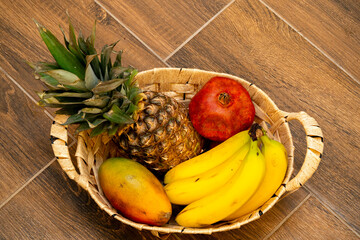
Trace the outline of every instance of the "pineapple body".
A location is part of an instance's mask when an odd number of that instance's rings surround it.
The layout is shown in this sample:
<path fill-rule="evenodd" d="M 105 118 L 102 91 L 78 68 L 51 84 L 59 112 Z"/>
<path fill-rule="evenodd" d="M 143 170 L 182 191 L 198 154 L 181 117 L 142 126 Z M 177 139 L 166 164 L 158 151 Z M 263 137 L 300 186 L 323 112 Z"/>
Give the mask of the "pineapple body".
<path fill-rule="evenodd" d="M 190 120 L 189 120 L 187 111 L 185 107 L 173 98 L 157 92 L 148 91 L 144 93 L 146 97 L 143 101 L 144 107 L 138 114 L 136 121 L 133 125 L 123 132 L 120 132 L 116 138 L 119 146 L 127 152 L 131 158 L 143 163 L 149 168 L 159 171 L 165 171 L 184 161 L 189 159 L 199 154 L 203 145 L 203 139 L 194 129 Z"/>

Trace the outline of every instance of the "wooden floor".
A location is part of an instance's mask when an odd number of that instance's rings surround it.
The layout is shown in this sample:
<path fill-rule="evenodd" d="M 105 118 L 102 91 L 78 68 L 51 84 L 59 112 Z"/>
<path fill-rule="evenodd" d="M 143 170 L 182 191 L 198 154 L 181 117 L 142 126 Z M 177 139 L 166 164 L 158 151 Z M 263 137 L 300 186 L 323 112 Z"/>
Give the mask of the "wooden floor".
<path fill-rule="evenodd" d="M 299 190 L 281 201 L 258 220 L 235 230 L 209 235 L 190 235 L 172 234 L 168 239 L 345 239 L 360 239 L 360 144 L 358 139 L 360 122 L 360 3 L 356 0 L 298 0 L 294 1 L 276 0 L 204 0 L 182 1 L 150 0 L 64 0 L 60 1 L 22 0 L 15 1 L 3 0 L 0 6 L 0 139 L 0 239 L 157 239 L 150 232 L 137 230 L 113 220 L 100 210 L 90 197 L 64 174 L 55 159 L 50 145 L 49 134 L 53 113 L 37 106 L 35 92 L 44 89 L 25 62 L 51 59 L 37 32 L 33 18 L 49 27 L 58 37 L 62 36 L 58 25 L 67 26 L 66 9 L 71 16 L 74 26 L 88 35 L 95 19 L 97 20 L 97 47 L 120 40 L 117 48 L 124 49 L 124 62 L 143 70 L 159 67 L 188 67 L 230 73 L 244 78 L 264 90 L 282 110 L 290 112 L 305 111 L 319 122 L 324 134 L 325 148 L 321 164 L 313 177 Z M 306 148 L 305 135 L 300 124 L 292 123 L 291 128 L 294 138 L 296 171 L 301 167 Z M 72 150 L 76 143 L 73 139 Z"/>

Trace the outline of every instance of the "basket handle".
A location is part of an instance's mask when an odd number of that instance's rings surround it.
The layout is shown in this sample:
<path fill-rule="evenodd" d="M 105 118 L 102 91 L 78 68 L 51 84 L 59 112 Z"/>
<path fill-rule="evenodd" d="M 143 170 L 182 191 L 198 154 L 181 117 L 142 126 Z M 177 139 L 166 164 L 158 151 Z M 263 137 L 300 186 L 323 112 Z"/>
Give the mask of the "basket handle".
<path fill-rule="evenodd" d="M 292 113 L 283 112 L 285 122 L 293 120 L 299 121 L 305 130 L 307 143 L 307 148 L 305 158 L 303 164 L 301 168 L 295 177 L 290 180 L 286 185 L 286 191 L 290 193 L 295 191 L 305 184 L 306 181 L 311 178 L 311 177 L 317 169 L 322 157 L 324 144 L 322 131 L 319 125 L 315 119 L 309 116 L 306 112 L 302 112 Z"/>

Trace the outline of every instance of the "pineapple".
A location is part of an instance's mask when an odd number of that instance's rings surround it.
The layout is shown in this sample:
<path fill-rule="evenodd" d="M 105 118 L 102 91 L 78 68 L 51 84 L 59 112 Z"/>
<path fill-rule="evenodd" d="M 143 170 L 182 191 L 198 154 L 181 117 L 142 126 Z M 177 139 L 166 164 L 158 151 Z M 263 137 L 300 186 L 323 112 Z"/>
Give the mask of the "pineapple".
<path fill-rule="evenodd" d="M 81 32 L 77 39 L 74 29 L 69 19 L 69 40 L 64 33 L 65 46 L 61 44 L 53 34 L 43 26 L 36 22 L 42 38 L 56 62 L 52 63 L 45 62 L 29 63 L 34 70 L 38 78 L 46 85 L 48 89 L 39 93 L 39 106 L 59 108 L 55 113 L 70 115 L 65 125 L 72 124 L 78 124 L 77 131 L 91 131 L 90 137 L 102 134 L 107 134 L 132 158 L 142 163 L 149 168 L 163 172 L 186 160 L 199 154 L 203 145 L 203 139 L 194 129 L 189 119 L 185 107 L 174 99 L 161 93 L 149 91 L 142 91 L 133 80 L 138 71 L 132 67 L 125 67 L 121 65 L 121 53 L 114 50 L 116 43 L 104 46 L 99 55 L 94 47 L 95 35 L 95 23 L 90 37 L 84 39 Z"/>

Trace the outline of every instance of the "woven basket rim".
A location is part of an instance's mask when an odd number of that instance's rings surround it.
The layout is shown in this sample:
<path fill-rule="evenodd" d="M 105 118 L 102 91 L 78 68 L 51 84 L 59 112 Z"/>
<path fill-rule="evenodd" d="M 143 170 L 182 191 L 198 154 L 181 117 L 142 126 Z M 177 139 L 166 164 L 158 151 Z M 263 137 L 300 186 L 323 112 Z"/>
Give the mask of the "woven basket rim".
<path fill-rule="evenodd" d="M 168 94 L 176 98 L 180 101 L 189 101 L 196 91 L 200 89 L 202 85 L 212 77 L 217 76 L 227 77 L 239 81 L 248 91 L 252 99 L 256 106 L 257 114 L 263 115 L 261 119 L 267 121 L 270 126 L 269 131 L 278 135 L 279 140 L 283 142 L 287 149 L 288 153 L 288 168 L 286 176 L 282 184 L 277 191 L 275 197 L 270 199 L 259 209 L 248 215 L 234 221 L 220 224 L 205 228 L 187 228 L 176 225 L 167 224 L 163 226 L 159 227 L 134 222 L 122 216 L 113 209 L 110 204 L 104 201 L 101 189 L 96 187 L 96 174 L 92 176 L 89 169 L 88 164 L 83 164 L 90 159 L 85 159 L 84 155 L 79 153 L 79 146 L 86 145 L 87 137 L 85 133 L 79 134 L 77 144 L 77 166 L 75 167 L 71 159 L 67 143 L 68 139 L 67 127 L 61 124 L 66 121 L 67 116 L 61 115 L 56 116 L 51 128 L 51 138 L 56 140 L 51 142 L 54 153 L 60 165 L 70 178 L 76 182 L 89 193 L 98 206 L 111 216 L 124 223 L 140 230 L 149 230 L 156 234 L 163 233 L 208 234 L 236 229 L 259 218 L 270 209 L 284 196 L 295 191 L 305 183 L 312 175 L 318 167 L 323 151 L 323 137 L 321 129 L 315 120 L 304 112 L 294 113 L 290 113 L 279 110 L 273 100 L 259 88 L 242 78 L 233 75 L 197 69 L 181 68 L 154 68 L 143 72 L 139 72 L 136 79 L 142 89 L 160 91 Z M 287 122 L 292 120 L 298 120 L 303 126 L 307 135 L 307 151 L 303 166 L 297 175 L 291 179 L 293 171 L 294 151 L 291 133 Z M 94 144 L 94 148 L 100 147 Z M 94 158 L 90 160 L 94 163 Z"/>

